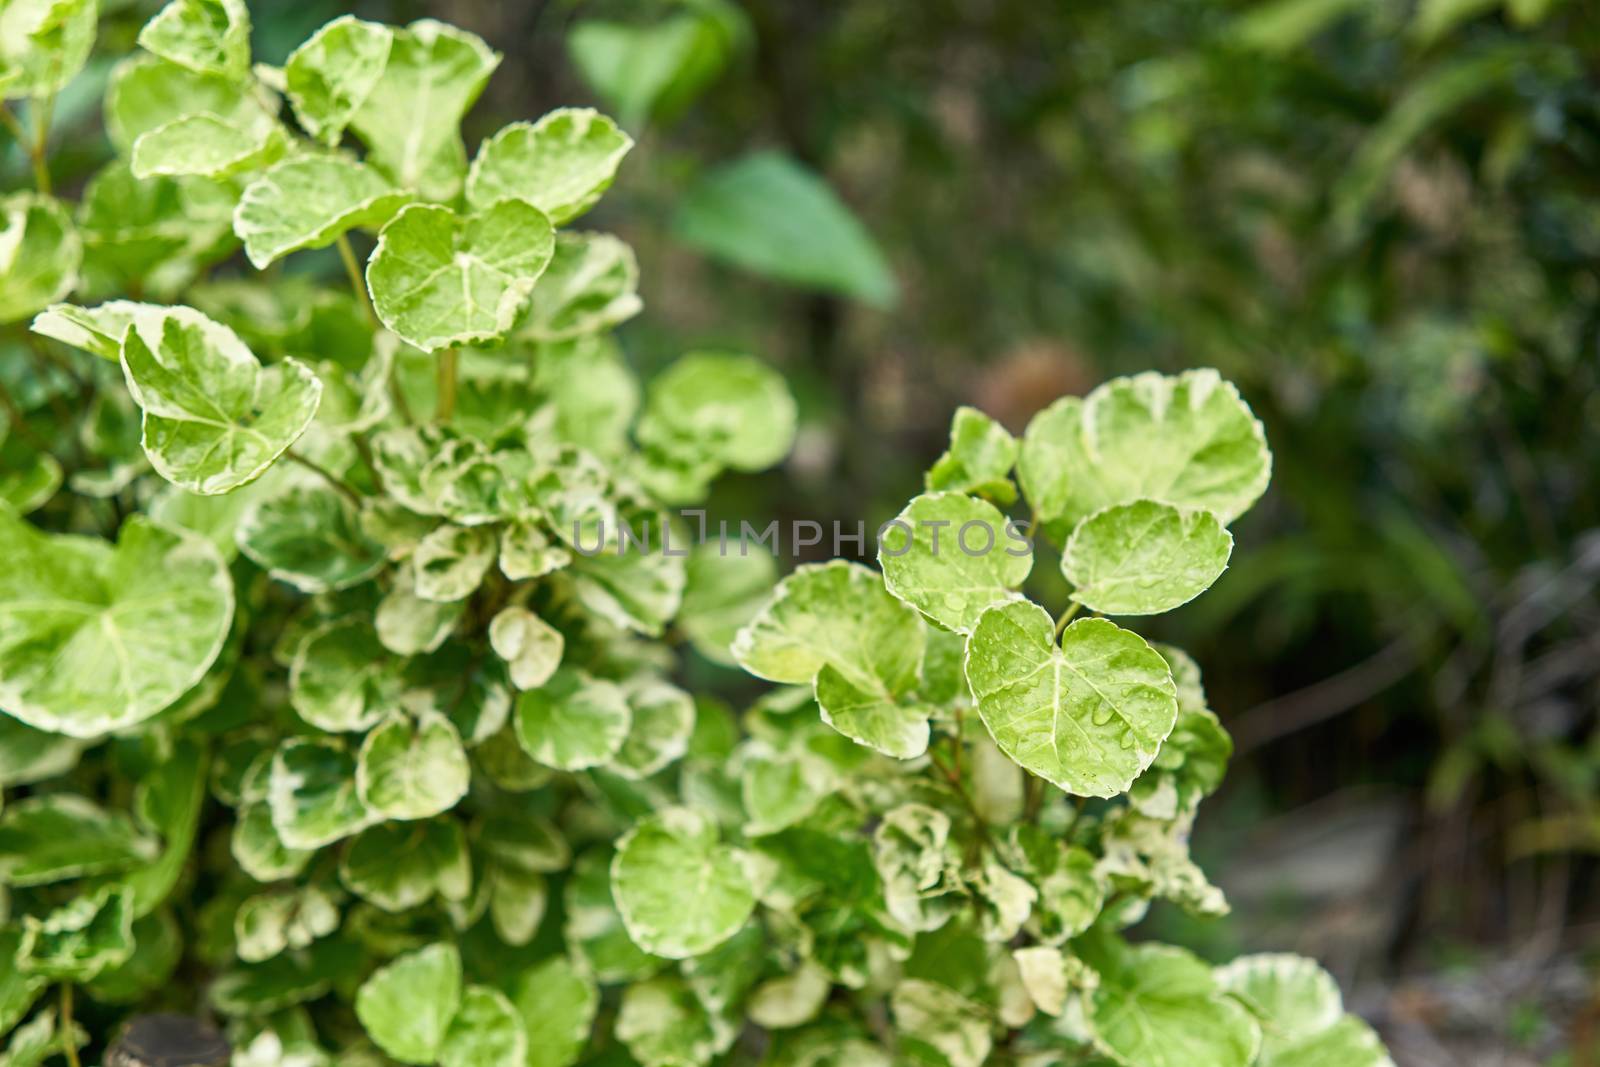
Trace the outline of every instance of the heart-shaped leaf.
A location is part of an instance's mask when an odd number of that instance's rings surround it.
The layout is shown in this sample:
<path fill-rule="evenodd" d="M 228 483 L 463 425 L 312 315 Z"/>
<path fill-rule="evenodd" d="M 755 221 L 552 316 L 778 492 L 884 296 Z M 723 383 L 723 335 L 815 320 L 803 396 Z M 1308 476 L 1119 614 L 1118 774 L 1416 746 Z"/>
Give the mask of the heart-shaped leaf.
<path fill-rule="evenodd" d="M 682 959 L 703 954 L 733 936 L 744 926 L 754 907 L 755 895 L 737 851 L 719 843 L 716 827 L 705 815 L 689 808 L 669 808 L 641 820 L 621 839 L 612 866 L 612 886 L 618 909 L 631 939 L 647 952 L 671 959 Z M 686 895 L 681 888 L 693 886 L 695 891 Z"/>
<path fill-rule="evenodd" d="M 525 692 L 518 698 L 515 716 L 516 735 L 527 753 L 540 764 L 562 770 L 577 770 L 603 764 L 618 753 L 631 727 L 631 713 L 623 691 L 612 682 L 594 679 L 577 670 L 558 670 L 545 687 Z"/>
<path fill-rule="evenodd" d="M 368 160 L 396 184 L 432 200 L 451 200 L 460 190 L 467 164 L 458 126 L 501 59 L 477 36 L 427 18 L 394 31 L 380 78 L 363 94 L 348 123 L 369 149 Z M 348 97 L 355 97 L 362 85 L 349 86 Z"/>
<path fill-rule="evenodd" d="M 801 567 L 782 582 L 767 605 L 736 635 L 731 654 L 749 672 L 776 682 L 812 683 L 825 721 L 850 738 L 895 758 L 915 758 L 926 750 L 929 736 L 928 709 L 911 697 L 918 682 L 927 632 L 916 611 L 889 594 L 877 573 L 855 564 L 838 561 Z"/>
<path fill-rule="evenodd" d="M 404 1064 L 425 1065 L 436 1062 L 450 1022 L 461 1003 L 463 982 L 460 951 L 451 943 L 437 943 L 400 957 L 375 972 L 358 990 L 354 1010 L 368 1034 L 385 1053 Z"/>
<path fill-rule="evenodd" d="M 365 806 L 377 815 L 394 820 L 424 819 L 451 809 L 466 794 L 471 772 L 459 735 L 450 720 L 437 713 L 427 713 L 414 726 L 408 718 L 393 716 L 368 734 L 361 748 L 357 770 L 357 788 Z"/>
<path fill-rule="evenodd" d="M 1081 619 L 1066 627 L 1058 647 L 1049 614 L 1032 602 L 1016 601 L 987 608 L 967 640 L 966 674 L 980 715 L 999 748 L 1024 768 L 1075 795 L 1109 797 L 1124 792 L 1150 764 L 1177 720 L 1176 688 L 1165 660 L 1139 636 L 1104 619 Z"/>

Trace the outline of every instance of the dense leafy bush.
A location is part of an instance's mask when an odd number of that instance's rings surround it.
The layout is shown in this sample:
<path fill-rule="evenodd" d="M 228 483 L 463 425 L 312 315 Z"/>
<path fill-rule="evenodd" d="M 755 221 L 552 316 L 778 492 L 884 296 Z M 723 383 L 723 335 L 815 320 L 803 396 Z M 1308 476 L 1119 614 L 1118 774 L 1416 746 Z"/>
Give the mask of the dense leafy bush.
<path fill-rule="evenodd" d="M 499 60 L 478 38 L 430 20 L 395 29 L 344 17 L 316 32 L 280 69 L 250 64 L 248 13 L 237 0 L 173 0 L 112 76 L 105 117 L 121 157 L 91 179 L 75 212 L 49 194 L 49 160 L 36 153 L 38 190 L 5 199 L 0 301 L 7 333 L 5 475 L 0 516 L 0 917 L 0 1030 L 11 1031 L 7 1067 L 98 1054 L 125 1015 L 157 1006 L 221 1014 L 243 1065 L 387 1063 L 556 1067 L 573 1062 L 976 1065 L 991 1062 L 1380 1067 L 1388 1057 L 1312 962 L 1258 955 L 1215 969 L 1185 951 L 1124 936 L 1157 898 L 1209 916 L 1227 907 L 1187 854 L 1196 807 L 1220 782 L 1231 748 L 1188 657 L 1105 618 L 1161 614 L 1201 594 L 1228 565 L 1233 521 L 1265 491 L 1271 463 L 1259 422 L 1214 371 L 1121 379 L 1041 412 L 1020 442 L 982 413 L 962 408 L 925 488 L 879 535 L 881 572 L 843 561 L 802 567 L 780 582 L 770 551 L 693 533 L 669 507 L 697 504 L 719 473 L 767 468 L 790 451 L 796 408 L 780 377 L 744 354 L 692 352 L 639 391 L 608 331 L 638 311 L 633 254 L 616 238 L 569 228 L 610 185 L 631 140 L 603 115 L 568 109 L 504 128 L 468 158 L 458 127 Z M 0 86 L 46 130 L 51 99 L 83 65 L 96 31 L 92 1 L 23 2 L 1 8 Z M 673 683 L 683 641 L 704 658 L 780 684 L 739 715 Z M 1057 617 L 1022 595 L 1036 527 L 1059 547 L 1074 601 Z M 350 275 L 349 293 L 277 267 L 283 257 L 333 245 Z M 377 234 L 363 273 L 350 235 Z M 240 252 L 261 274 L 219 268 Z"/>

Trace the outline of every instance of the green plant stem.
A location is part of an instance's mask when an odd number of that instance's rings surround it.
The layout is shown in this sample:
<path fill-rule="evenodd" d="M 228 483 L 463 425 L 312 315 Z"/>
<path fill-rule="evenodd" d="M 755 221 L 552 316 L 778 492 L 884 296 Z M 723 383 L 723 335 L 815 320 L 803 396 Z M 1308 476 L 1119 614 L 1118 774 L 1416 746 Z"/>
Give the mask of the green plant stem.
<path fill-rule="evenodd" d="M 363 496 L 348 483 L 318 463 L 290 448 L 285 454 L 291 460 L 316 473 L 334 488 L 345 495 L 353 502 L 360 506 Z"/>
<path fill-rule="evenodd" d="M 376 330 L 381 325 L 378 319 L 358 261 L 346 234 L 341 234 L 336 240 L 335 244 L 352 288 L 357 296 L 369 324 Z"/>
<path fill-rule="evenodd" d="M 458 349 L 448 348 L 438 352 L 437 377 L 437 398 L 436 417 L 438 421 L 447 423 L 452 419 L 456 405 L 457 389 Z"/>
<path fill-rule="evenodd" d="M 372 477 L 374 486 L 380 494 L 385 492 L 382 476 L 377 465 L 366 433 L 353 433 L 350 438 L 364 464 L 370 472 Z"/>
<path fill-rule="evenodd" d="M 34 97 L 32 109 L 34 125 L 34 134 L 30 153 L 33 164 L 35 180 L 40 192 L 48 195 L 52 191 L 47 152 L 49 131 L 53 116 L 55 99 L 53 95 L 46 97 Z"/>
<path fill-rule="evenodd" d="M 1025 773 L 1024 786 L 1025 790 L 1024 821 L 1031 823 L 1036 823 L 1042 806 L 1044 794 L 1041 779 L 1030 773 Z"/>
<path fill-rule="evenodd" d="M 73 986 L 69 983 L 63 983 L 60 988 L 60 1009 L 61 1041 L 62 1052 L 70 1067 L 81 1067 L 76 1045 L 73 1036 L 74 1027 L 73 1014 Z"/>
<path fill-rule="evenodd" d="M 1055 637 L 1058 642 L 1066 627 L 1069 623 L 1078 613 L 1081 609 L 1082 605 L 1080 603 L 1074 602 L 1063 612 L 1056 625 L 1055 630 Z"/>
<path fill-rule="evenodd" d="M 7 105 L 0 101 L 0 125 L 4 125 L 16 142 L 29 157 L 36 186 L 40 192 L 49 193 L 51 186 L 48 168 L 43 155 L 34 139 L 30 137 L 20 121 Z"/>

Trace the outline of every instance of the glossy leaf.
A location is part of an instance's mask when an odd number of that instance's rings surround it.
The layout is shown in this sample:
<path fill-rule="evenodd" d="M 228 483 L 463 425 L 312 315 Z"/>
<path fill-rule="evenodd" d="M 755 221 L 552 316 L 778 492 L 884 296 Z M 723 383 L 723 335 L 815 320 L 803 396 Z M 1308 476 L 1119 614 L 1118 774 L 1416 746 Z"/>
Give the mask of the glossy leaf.
<path fill-rule="evenodd" d="M 1012 533 L 1004 516 L 990 504 L 964 494 L 949 492 L 918 496 L 880 533 L 878 558 L 887 590 L 942 626 L 959 633 L 970 632 L 986 606 L 1011 598 L 1032 570 L 1032 548 Z"/>
<path fill-rule="evenodd" d="M 1189 601 L 1211 586 L 1226 568 L 1233 546 L 1232 535 L 1208 511 L 1186 510 L 1143 499 L 1097 512 L 1078 524 L 1061 557 L 1063 572 L 1074 587 L 1073 598 L 1091 609 L 1108 615 L 1146 615 L 1169 611 Z"/>
<path fill-rule="evenodd" d="M 1109 797 L 1125 791 L 1152 761 L 1177 720 L 1177 696 L 1167 664 L 1142 638 L 1103 619 L 1082 619 L 1067 626 L 1057 645 L 1049 615 L 1034 604 L 1019 601 L 986 609 L 968 639 L 966 673 L 981 718 L 1001 750 L 1027 770 L 1076 795 Z"/>

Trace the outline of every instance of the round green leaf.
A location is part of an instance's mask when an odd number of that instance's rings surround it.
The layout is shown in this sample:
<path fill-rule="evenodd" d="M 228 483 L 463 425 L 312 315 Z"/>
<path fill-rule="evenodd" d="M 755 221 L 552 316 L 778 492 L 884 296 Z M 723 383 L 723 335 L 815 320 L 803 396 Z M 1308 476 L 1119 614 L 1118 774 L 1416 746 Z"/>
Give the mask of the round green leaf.
<path fill-rule="evenodd" d="M 337 156 L 295 158 L 278 163 L 250 183 L 243 192 L 234 216 L 233 227 L 253 265 L 260 270 L 292 251 L 326 247 L 350 229 L 381 226 L 411 199 L 409 194 L 394 190 L 380 174 L 365 165 Z"/>
<path fill-rule="evenodd" d="M 498 541 L 493 530 L 483 526 L 459 526 L 444 524 L 432 531 L 418 543 L 411 557 L 415 595 L 425 600 L 445 603 L 463 600 L 475 592 L 497 557 Z"/>
<path fill-rule="evenodd" d="M 129 161 L 132 174 L 140 180 L 163 176 L 197 176 L 220 179 L 269 165 L 283 155 L 289 145 L 286 132 L 264 113 L 257 114 L 247 123 L 205 112 L 183 115 L 141 134 L 135 142 Z"/>
<path fill-rule="evenodd" d="M 607 117 L 591 109 L 565 108 L 550 112 L 534 123 L 519 122 L 506 126 L 482 145 L 468 174 L 466 192 L 470 206 L 481 209 L 508 197 L 523 200 L 542 210 L 556 226 L 566 223 L 588 210 L 609 187 L 622 160 L 634 145 L 632 139 Z"/>
<path fill-rule="evenodd" d="M 1073 599 L 1100 613 L 1116 615 L 1142 615 L 1163 613 L 1188 602 L 1211 586 L 1227 567 L 1234 539 L 1210 511 L 1184 510 L 1147 499 L 1103 509 L 1079 523 L 1063 551 L 1062 571 L 1074 587 Z"/>
<path fill-rule="evenodd" d="M 787 683 L 813 682 L 824 719 L 838 731 L 867 746 L 897 758 L 914 758 L 926 750 L 929 734 L 928 709 L 908 697 L 918 683 L 927 634 L 918 612 L 888 593 L 878 573 L 856 564 L 835 561 L 820 565 L 804 565 L 780 583 L 765 607 L 736 635 L 731 654 L 747 671 L 772 681 Z"/>
<path fill-rule="evenodd" d="M 510 1000 L 498 990 L 483 986 L 468 986 L 463 993 L 460 1006 L 446 1031 L 438 1056 L 441 1067 L 526 1067 L 528 1054 L 527 1037 L 520 1017 Z"/>
<path fill-rule="evenodd" d="M 1057 647 L 1049 614 L 1031 602 L 1017 601 L 987 608 L 968 639 L 966 673 L 980 715 L 999 748 L 1024 768 L 1072 794 L 1105 797 L 1121 794 L 1150 765 L 1177 718 L 1176 690 L 1165 660 L 1140 637 L 1104 619 L 1080 619 L 1066 628 Z"/>
<path fill-rule="evenodd" d="M 125 334 L 121 360 L 130 391 L 144 413 L 142 446 L 157 472 L 178 486 L 203 495 L 225 494 L 256 479 L 301 436 L 315 415 L 323 388 L 312 370 L 291 358 L 264 368 L 233 331 L 188 308 L 170 308 L 160 320 L 138 321 Z"/>
<path fill-rule="evenodd" d="M 692 696 L 677 687 L 655 678 L 644 677 L 629 681 L 624 688 L 631 714 L 631 726 L 627 738 L 611 763 L 609 768 L 627 779 L 648 778 L 682 757 L 686 752 L 695 721 L 695 708 Z"/>
<path fill-rule="evenodd" d="M 606 984 L 644 979 L 660 969 L 662 962 L 636 946 L 628 936 L 616 909 L 610 885 L 610 852 L 590 851 L 579 857 L 566 887 L 563 912 L 565 917 L 564 935 L 571 951 L 578 955 L 598 982 Z"/>
<path fill-rule="evenodd" d="M 1258 1018 L 1264 1035 L 1257 1067 L 1316 1067 L 1337 1064 L 1341 1067 L 1393 1067 L 1381 1043 L 1365 1022 L 1344 1014 L 1339 989 L 1332 976 L 1312 960 L 1289 954 L 1259 954 L 1240 958 L 1214 971 L 1220 987 L 1240 1000 Z"/>
<path fill-rule="evenodd" d="M 784 459 L 793 444 L 796 424 L 796 405 L 782 377 L 754 357 L 731 353 L 703 352 L 683 356 L 650 383 L 638 431 L 640 441 L 673 452 L 689 450 L 728 468 L 744 471 L 760 471 Z"/>
<path fill-rule="evenodd" d="M 1015 500 L 1016 490 L 1009 477 L 1018 455 L 1018 443 L 1006 429 L 986 414 L 974 408 L 963 406 L 957 409 L 952 421 L 948 448 L 928 471 L 925 477 L 925 487 L 930 492 L 947 490 L 983 496 L 1007 507 Z"/>
<path fill-rule="evenodd" d="M 565 644 L 562 634 L 538 616 L 524 608 L 512 606 L 504 609 L 490 622 L 489 637 L 492 649 L 506 662 L 512 684 L 519 689 L 534 689 L 546 683 L 560 664 Z"/>
<path fill-rule="evenodd" d="M 592 978 L 581 972 L 565 956 L 557 956 L 543 961 L 517 978 L 510 996 L 522 1020 L 528 1038 L 526 1067 L 566 1067 L 577 1059 L 589 1037 L 591 1025 L 599 1004 L 599 995 Z"/>
<path fill-rule="evenodd" d="M 216 550 L 200 538 L 135 517 L 124 523 L 116 547 L 93 538 L 42 534 L 7 510 L 0 511 L 0 704 L 6 713 L 40 730 L 88 738 L 144 721 L 174 702 L 200 680 L 221 652 L 235 608 L 231 581 Z"/>
<path fill-rule="evenodd" d="M 520 744 L 536 762 L 561 770 L 578 770 L 603 764 L 618 754 L 631 728 L 631 713 L 623 690 L 612 682 L 597 680 L 578 670 L 560 669 L 544 687 L 522 693 L 518 698 L 515 714 L 515 731 Z"/>
<path fill-rule="evenodd" d="M 737 851 L 718 842 L 716 826 L 703 814 L 689 808 L 669 808 L 641 820 L 621 839 L 611 870 L 613 895 L 627 932 L 636 945 L 650 953 L 674 960 L 703 954 L 733 936 L 744 926 L 755 905 L 754 891 Z"/>
<path fill-rule="evenodd" d="M 527 312 L 517 326 L 516 337 L 543 343 L 567 340 L 613 328 L 637 314 L 644 306 L 637 294 L 639 268 L 635 254 L 627 244 L 610 234 L 562 232 L 557 237 L 552 261 L 534 289 Z"/>
<path fill-rule="evenodd" d="M 330 740 L 290 738 L 277 751 L 272 762 L 268 794 L 272 823 L 283 846 L 299 850 L 317 849 L 357 833 L 372 821 L 371 814 L 361 801 L 357 786 L 357 759 L 340 743 Z"/>
<path fill-rule="evenodd" d="M 460 954 L 453 944 L 438 943 L 400 957 L 377 971 L 360 986 L 355 999 L 355 1012 L 369 1036 L 390 1057 L 405 1064 L 428 1065 L 437 1061 L 450 1023 L 462 1002 L 463 982 Z"/>
<path fill-rule="evenodd" d="M 139 54 L 121 62 L 113 72 L 106 92 L 105 113 L 107 132 L 116 146 L 124 155 L 131 154 L 139 137 L 189 115 L 205 114 L 240 129 L 253 128 L 267 118 L 258 102 L 245 89 L 244 84 L 221 76 L 195 71 L 153 55 Z"/>
<path fill-rule="evenodd" d="M 554 253 L 554 231 L 547 217 L 524 201 L 505 200 L 464 219 L 443 206 L 413 204 L 403 209 L 384 227 L 365 274 L 376 310 L 385 325 L 413 346 L 429 350 L 497 339 L 510 331 Z"/>
<path fill-rule="evenodd" d="M 1035 417 L 1026 430 L 1018 464 L 1022 484 L 1039 522 L 1072 526 L 1090 514 L 1113 505 L 1143 499 L 1211 511 L 1226 525 L 1258 500 L 1270 479 L 1271 461 L 1262 428 L 1234 388 L 1211 369 L 1199 369 L 1174 377 L 1151 373 L 1109 381 L 1084 398 L 1064 397 Z"/>
<path fill-rule="evenodd" d="M 369 148 L 368 159 L 400 187 L 419 191 L 427 200 L 450 201 L 458 194 L 467 164 L 458 125 L 501 60 L 478 36 L 431 19 L 424 19 L 392 32 L 392 39 L 380 77 L 364 94 L 348 120 L 352 129 Z M 353 98 L 369 76 L 363 73 L 355 84 L 348 74 L 349 61 L 342 55 L 330 55 L 329 69 Z"/>
<path fill-rule="evenodd" d="M 888 591 L 943 626 L 959 633 L 969 633 L 983 610 L 991 604 L 1011 598 L 1032 570 L 1032 546 L 1008 536 L 1007 518 L 989 503 L 961 493 L 944 492 L 918 496 L 881 532 L 878 559 Z"/>
<path fill-rule="evenodd" d="M 276 577 L 307 593 L 323 593 L 356 585 L 375 575 L 385 563 L 384 548 L 364 534 L 354 505 L 342 494 L 322 485 L 293 488 L 283 494 L 254 502 L 242 515 L 235 534 L 238 547 L 247 557 Z"/>
<path fill-rule="evenodd" d="M 410 824 L 384 823 L 365 829 L 350 842 L 340 861 L 339 879 L 348 890 L 384 911 L 399 913 L 424 904 L 436 894 L 447 900 L 460 901 L 470 894 L 473 879 L 470 856 L 460 823 L 449 817 Z"/>
<path fill-rule="evenodd" d="M 362 801 L 371 812 L 391 820 L 413 820 L 426 818 L 451 809 L 466 793 L 470 780 L 470 765 L 454 725 L 440 713 L 424 713 L 415 726 L 404 716 L 394 716 L 368 733 L 360 751 L 357 772 L 357 788 Z"/>
<path fill-rule="evenodd" d="M 1097 1043 L 1127 1067 L 1246 1067 L 1255 1062 L 1262 1033 L 1250 1014 L 1223 993 L 1206 965 L 1190 953 L 1174 947 L 1150 943 L 1130 946 L 1107 934 L 1076 944 L 1085 961 L 1098 973 L 1100 981 L 1090 1001 L 1088 1021 Z"/>
<path fill-rule="evenodd" d="M 289 684 L 290 703 L 304 721 L 329 732 L 364 731 L 377 724 L 396 704 L 404 685 L 400 667 L 380 643 L 372 625 L 355 618 L 335 621 L 312 632 L 301 642 L 291 665 Z"/>

